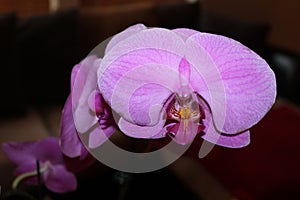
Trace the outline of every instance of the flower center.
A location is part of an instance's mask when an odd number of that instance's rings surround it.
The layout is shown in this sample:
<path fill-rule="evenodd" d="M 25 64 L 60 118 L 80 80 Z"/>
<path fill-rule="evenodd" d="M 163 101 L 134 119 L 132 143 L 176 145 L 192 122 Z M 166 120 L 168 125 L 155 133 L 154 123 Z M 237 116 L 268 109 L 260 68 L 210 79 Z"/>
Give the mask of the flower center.
<path fill-rule="evenodd" d="M 186 107 L 181 107 L 179 110 L 178 115 L 179 113 L 180 118 L 185 119 L 189 119 L 191 115 L 191 111 L 190 107 L 188 107 L 184 106 Z"/>
<path fill-rule="evenodd" d="M 169 108 L 167 112 L 168 113 L 168 117 L 166 117 L 170 120 L 174 120 L 178 121 L 185 120 L 191 120 L 196 123 L 198 123 L 200 119 L 202 119 L 204 115 L 205 114 L 201 113 L 201 110 L 198 103 L 193 99 L 191 95 L 184 96 L 178 95 L 176 95 L 176 96 L 170 104 Z"/>

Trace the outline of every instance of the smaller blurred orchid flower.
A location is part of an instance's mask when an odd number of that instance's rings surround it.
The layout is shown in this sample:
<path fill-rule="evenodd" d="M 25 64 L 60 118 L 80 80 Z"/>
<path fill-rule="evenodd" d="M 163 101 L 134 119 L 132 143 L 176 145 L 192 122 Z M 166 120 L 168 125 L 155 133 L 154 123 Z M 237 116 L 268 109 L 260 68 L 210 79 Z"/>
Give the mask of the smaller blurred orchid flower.
<path fill-rule="evenodd" d="M 89 132 L 89 147 L 92 148 L 99 146 L 104 142 L 112 135 L 116 128 L 116 126 L 113 120 L 110 107 L 104 101 L 97 85 L 97 78 L 96 73 L 100 65 L 101 59 L 99 59 L 95 56 L 89 56 L 73 67 L 71 78 L 71 92 L 64 106 L 62 116 L 61 126 L 60 143 L 62 151 L 65 155 L 71 158 L 76 158 L 76 157 L 85 162 L 90 155 L 79 138 L 78 133 L 81 134 Z"/>
<path fill-rule="evenodd" d="M 14 190 L 18 185 L 20 181 L 26 179 L 28 184 L 37 185 L 38 183 L 38 174 L 40 174 L 41 182 L 51 191 L 57 193 L 63 193 L 70 192 L 76 190 L 77 186 L 77 181 L 75 176 L 72 172 L 68 171 L 65 165 L 64 157 L 60 149 L 59 144 L 58 138 L 53 137 L 49 137 L 36 142 L 9 142 L 3 144 L 2 149 L 7 158 L 12 162 L 17 165 L 15 172 L 16 178 L 13 183 Z M 39 169 L 36 167 L 39 166 Z"/>

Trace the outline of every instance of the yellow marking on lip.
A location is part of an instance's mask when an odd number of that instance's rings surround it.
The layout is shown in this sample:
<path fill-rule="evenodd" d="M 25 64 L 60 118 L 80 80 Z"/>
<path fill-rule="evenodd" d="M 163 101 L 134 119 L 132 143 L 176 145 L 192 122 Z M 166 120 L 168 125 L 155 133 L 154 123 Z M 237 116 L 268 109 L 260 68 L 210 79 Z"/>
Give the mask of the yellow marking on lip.
<path fill-rule="evenodd" d="M 190 107 L 181 107 L 179 110 L 180 119 L 181 118 L 185 120 L 190 118 L 191 116 L 191 112 Z"/>
<path fill-rule="evenodd" d="M 191 116 L 191 111 L 190 107 L 186 106 L 180 108 L 178 114 L 179 112 L 180 117 L 183 121 L 184 136 L 185 135 L 186 135 L 189 124 L 189 123 L 188 119 L 189 120 Z"/>

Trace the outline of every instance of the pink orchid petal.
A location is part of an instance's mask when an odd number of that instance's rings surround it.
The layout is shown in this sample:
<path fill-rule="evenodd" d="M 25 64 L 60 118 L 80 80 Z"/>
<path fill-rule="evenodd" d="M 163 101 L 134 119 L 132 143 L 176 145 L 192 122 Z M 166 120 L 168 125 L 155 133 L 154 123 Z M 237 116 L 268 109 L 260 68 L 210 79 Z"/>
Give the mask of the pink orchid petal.
<path fill-rule="evenodd" d="M 163 119 L 163 115 L 164 116 L 162 113 L 161 118 L 157 124 L 153 126 L 141 126 L 131 123 L 127 121 L 123 118 L 120 119 L 118 125 L 121 131 L 128 136 L 136 138 L 147 138 L 145 139 L 154 138 L 159 138 L 164 137 L 164 134 L 159 134 L 163 128 L 163 127 L 165 123 L 165 119 Z"/>
<path fill-rule="evenodd" d="M 103 95 L 104 99 L 111 105 L 111 99 L 117 83 L 126 73 L 137 67 L 150 64 L 164 65 L 170 68 L 177 69 L 179 63 L 184 54 L 184 41 L 175 33 L 167 29 L 151 28 L 152 29 L 143 30 L 120 42 L 110 51 L 105 55 L 101 63 L 98 73 L 98 86 Z"/>
<path fill-rule="evenodd" d="M 178 28 L 176 29 L 171 30 L 176 33 L 185 41 L 191 36 L 200 32 L 191 29 L 185 28 Z"/>
<path fill-rule="evenodd" d="M 239 133 L 235 135 L 226 135 L 219 132 L 215 127 L 215 125 L 212 119 L 211 111 L 209 107 L 206 102 L 201 98 L 203 97 L 198 96 L 197 101 L 203 110 L 201 110 L 205 113 L 205 117 L 201 120 L 205 128 L 203 129 L 204 135 L 200 136 L 204 139 L 204 141 L 201 146 L 199 152 L 199 157 L 202 158 L 204 157 L 211 151 L 215 144 L 226 147 L 233 148 L 240 148 L 246 146 L 250 143 L 250 135 L 248 130 L 241 133 Z"/>
<path fill-rule="evenodd" d="M 102 104 L 96 104 L 96 100 L 97 96 L 99 93 L 97 90 L 93 90 L 95 91 L 92 91 L 88 98 L 87 102 L 90 109 L 92 111 L 95 113 L 96 113 L 96 106 L 100 106 Z"/>
<path fill-rule="evenodd" d="M 89 148 L 96 148 L 103 144 L 106 140 L 107 141 L 110 136 L 115 132 L 116 128 L 114 126 L 110 126 L 105 128 L 101 128 L 101 126 L 97 125 L 97 126 L 93 128 L 90 132 L 88 144 Z"/>
<path fill-rule="evenodd" d="M 80 156 L 83 152 L 81 151 L 87 151 L 80 140 L 74 122 L 72 110 L 72 100 L 71 96 L 69 96 L 66 101 L 65 105 L 63 109 L 61 122 L 60 141 L 60 147 L 63 153 L 67 156 L 72 158 Z"/>
<path fill-rule="evenodd" d="M 151 125 L 156 125 L 161 118 L 161 114 L 162 106 L 165 100 L 170 96 L 171 92 L 168 88 L 165 88 L 165 86 L 151 83 L 147 84 L 145 84 L 135 90 L 132 94 L 130 99 L 129 100 L 129 112 L 132 119 L 135 124 L 142 125 Z"/>
<path fill-rule="evenodd" d="M 77 187 L 77 180 L 74 174 L 68 171 L 67 170 L 64 165 L 54 165 L 56 166 L 51 166 L 47 171 L 43 173 L 43 176 L 45 180 L 45 184 L 47 188 L 53 192 L 58 193 L 65 193 L 73 191 L 75 191 Z"/>
<path fill-rule="evenodd" d="M 185 85 L 189 84 L 191 72 L 191 67 L 187 60 L 184 57 L 180 62 L 178 67 L 179 75 L 180 73 L 179 79 L 181 87 L 185 86 Z M 185 80 L 182 80 L 183 79 Z"/>
<path fill-rule="evenodd" d="M 144 65 L 136 68 L 127 73 L 117 84 L 113 94 L 111 104 L 112 108 L 128 121 L 140 125 L 145 126 L 147 125 L 152 126 L 158 123 L 163 104 L 172 93 L 180 88 L 180 85 L 178 81 L 178 71 L 169 68 L 164 66 L 158 65 Z"/>
<path fill-rule="evenodd" d="M 81 65 L 76 77 L 72 90 L 72 102 L 74 113 L 74 121 L 76 128 L 79 133 L 84 133 L 95 124 L 97 123 L 97 118 L 95 113 L 91 111 L 88 102 L 90 96 L 94 91 L 97 87 L 97 77 L 96 73 L 100 64 L 101 60 L 94 56 L 90 56 L 85 59 L 81 62 Z"/>
<path fill-rule="evenodd" d="M 124 40 L 132 35 L 133 35 L 143 30 L 147 29 L 147 27 L 142 24 L 138 24 L 131 26 L 127 28 L 123 31 L 117 34 L 111 39 L 107 45 L 106 49 L 105 50 L 105 54 L 106 54 L 116 45 L 120 42 Z"/>
<path fill-rule="evenodd" d="M 233 136 L 234 135 L 221 135 L 215 130 L 214 132 L 211 128 L 212 131 L 209 132 L 203 136 L 201 137 L 205 140 L 212 143 L 222 146 L 232 148 L 241 148 L 247 146 L 250 142 L 250 131 L 248 130 Z"/>
<path fill-rule="evenodd" d="M 76 80 L 77 81 L 80 81 L 78 80 L 77 80 L 76 79 L 77 75 L 78 72 L 80 68 L 81 64 L 78 64 L 74 66 L 71 73 L 71 91 L 74 85 L 75 81 Z M 83 81 L 85 80 L 83 79 L 81 79 Z M 81 84 L 83 85 L 84 83 L 84 82 Z"/>
<path fill-rule="evenodd" d="M 221 36 L 211 34 L 199 33 L 189 38 L 186 43 L 189 54 L 186 55 L 187 59 L 197 70 L 200 76 L 204 79 L 207 84 L 208 91 L 203 90 L 203 88 L 195 86 L 195 82 L 191 83 L 199 94 L 205 98 L 211 107 L 214 122 L 218 130 L 222 132 L 231 134 L 244 131 L 257 123 L 269 110 L 275 101 L 276 91 L 275 77 L 273 72 L 265 61 L 252 51 L 234 40 Z"/>
<path fill-rule="evenodd" d="M 163 51 L 183 57 L 185 49 L 184 48 L 184 42 L 182 38 L 172 31 L 167 29 L 159 28 L 151 28 L 149 29 L 142 30 L 131 36 L 121 41 L 110 50 L 104 57 L 101 63 L 98 74 L 100 75 L 109 67 L 111 68 L 113 63 L 121 56 L 125 55 L 138 50 L 150 50 Z M 149 54 L 146 58 L 154 59 L 156 60 L 159 55 L 155 55 Z M 129 68 L 125 66 L 121 66 L 127 69 Z M 120 68 L 120 66 L 113 66 L 114 67 Z"/>
<path fill-rule="evenodd" d="M 195 123 L 191 120 L 181 120 L 180 122 L 175 124 L 165 128 L 169 132 L 173 133 L 174 137 L 172 139 L 177 143 L 183 145 L 189 144 L 193 141 L 196 136 L 198 132 L 198 124 Z"/>

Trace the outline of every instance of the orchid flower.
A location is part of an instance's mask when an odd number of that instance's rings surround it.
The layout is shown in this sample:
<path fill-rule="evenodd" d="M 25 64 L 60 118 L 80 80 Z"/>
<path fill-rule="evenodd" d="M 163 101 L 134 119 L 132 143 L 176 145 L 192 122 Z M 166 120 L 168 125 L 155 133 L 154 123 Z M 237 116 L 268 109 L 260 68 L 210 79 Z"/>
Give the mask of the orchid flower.
<path fill-rule="evenodd" d="M 92 160 L 92 158 L 83 144 L 78 135 L 82 133 L 90 132 L 89 137 L 89 146 L 92 147 L 101 145 L 115 130 L 115 124 L 111 115 L 111 111 L 108 105 L 105 103 L 99 90 L 98 91 L 96 72 L 101 61 L 101 59 L 94 56 L 89 56 L 73 67 L 71 78 L 71 93 L 67 99 L 63 109 L 62 115 L 61 126 L 60 143 L 62 151 L 68 158 L 79 158 L 79 160 L 84 161 L 81 163 L 86 163 Z"/>
<path fill-rule="evenodd" d="M 249 129 L 260 121 L 273 105 L 276 97 L 276 80 L 273 72 L 265 60 L 248 48 L 235 40 L 222 36 L 208 33 L 204 33 L 189 29 L 178 29 L 170 30 L 162 28 L 148 28 L 141 24 L 137 24 L 114 36 L 107 45 L 104 56 L 99 64 L 97 72 L 98 86 L 105 101 L 115 112 L 121 116 L 117 122 L 121 131 L 129 136 L 137 138 L 160 138 L 168 135 L 176 142 L 183 145 L 191 143 L 197 134 L 201 133 L 201 137 L 208 142 L 227 147 L 236 148 L 248 145 L 250 141 Z"/>
<path fill-rule="evenodd" d="M 15 174 L 17 177 L 13 183 L 13 188 L 16 188 L 20 181 L 27 178 L 27 183 L 37 185 L 38 181 L 37 175 L 40 174 L 41 180 L 50 191 L 58 193 L 64 193 L 76 190 L 77 185 L 77 181 L 75 175 L 71 172 L 67 170 L 62 152 L 60 150 L 58 138 L 53 137 L 49 137 L 36 142 L 12 142 L 4 143 L 2 147 L 4 153 L 8 159 L 12 162 L 17 165 L 15 172 Z"/>

